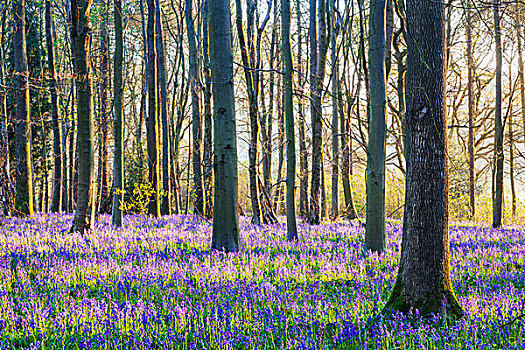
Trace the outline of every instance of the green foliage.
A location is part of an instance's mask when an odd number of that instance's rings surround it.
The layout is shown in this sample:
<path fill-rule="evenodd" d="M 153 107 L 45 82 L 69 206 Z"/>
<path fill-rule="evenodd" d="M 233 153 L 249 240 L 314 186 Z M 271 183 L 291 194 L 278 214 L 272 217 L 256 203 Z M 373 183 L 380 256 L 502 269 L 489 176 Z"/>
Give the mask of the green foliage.
<path fill-rule="evenodd" d="M 120 204 L 120 209 L 127 213 L 130 213 L 143 215 L 147 212 L 148 204 L 152 196 L 156 192 L 150 182 L 147 181 L 143 183 L 139 183 L 135 184 L 131 195 L 125 197 L 126 191 L 117 190 L 117 193 L 124 194 L 125 201 Z"/>

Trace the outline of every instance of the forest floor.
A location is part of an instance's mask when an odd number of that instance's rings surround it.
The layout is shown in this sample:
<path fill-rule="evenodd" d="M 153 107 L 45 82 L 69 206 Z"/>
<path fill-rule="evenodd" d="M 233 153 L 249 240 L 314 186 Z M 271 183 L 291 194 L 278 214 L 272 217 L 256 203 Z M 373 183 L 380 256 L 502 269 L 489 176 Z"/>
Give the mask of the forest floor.
<path fill-rule="evenodd" d="M 0 348 L 9 349 L 277 349 L 525 349 L 525 230 L 514 228 L 493 230 L 487 227 L 457 225 L 450 228 L 452 282 L 466 316 L 462 320 L 450 324 L 438 316 L 423 321 L 417 315 L 382 317 L 380 312 L 389 295 L 395 278 L 400 251 L 401 229 L 400 224 L 387 224 L 389 248 L 381 256 L 363 253 L 363 229 L 344 222 L 315 226 L 299 225 L 299 241 L 287 243 L 284 223 L 256 228 L 241 218 L 242 252 L 232 254 L 210 253 L 211 223 L 188 215 L 151 219 L 127 215 L 123 229 L 111 228 L 109 216 L 100 216 L 94 232 L 85 237 L 68 233 L 73 215 L 39 214 L 29 219 L 5 218 L 0 220 Z"/>

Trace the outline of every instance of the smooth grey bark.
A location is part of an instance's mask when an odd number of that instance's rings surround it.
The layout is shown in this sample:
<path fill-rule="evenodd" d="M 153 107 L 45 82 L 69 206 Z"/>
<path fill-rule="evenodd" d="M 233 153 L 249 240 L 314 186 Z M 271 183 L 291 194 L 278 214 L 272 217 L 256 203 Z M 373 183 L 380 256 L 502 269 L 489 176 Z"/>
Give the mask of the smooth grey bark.
<path fill-rule="evenodd" d="M 385 219 L 385 159 L 386 137 L 386 86 L 385 61 L 385 0 L 372 0 L 370 5 L 369 42 L 368 64 L 369 70 L 370 94 L 370 113 L 368 135 L 366 182 L 366 217 L 365 250 L 381 252 L 385 249 L 386 242 Z"/>
<path fill-rule="evenodd" d="M 215 181 L 215 194 L 212 235 L 212 249 L 222 250 L 232 252 L 239 250 L 240 241 L 238 223 L 237 162 L 237 152 L 235 110 L 233 83 L 233 64 L 230 8 L 228 0 L 210 0 L 208 11 L 210 65 L 211 69 L 214 119 L 214 147 Z"/>
<path fill-rule="evenodd" d="M 148 54 L 147 67 L 148 112 L 146 120 L 148 161 L 149 177 L 148 179 L 153 189 L 148 208 L 149 214 L 158 217 L 160 214 L 160 196 L 159 145 L 159 127 L 158 118 L 159 114 L 158 105 L 158 91 L 157 84 L 158 80 L 157 69 L 157 56 L 155 40 L 156 26 L 156 5 L 155 0 L 147 0 L 148 11 L 147 22 L 147 50 Z"/>
<path fill-rule="evenodd" d="M 212 217 L 213 210 L 212 191 L 212 173 L 213 162 L 212 155 L 212 134 L 213 130 L 212 119 L 212 107 L 211 74 L 210 69 L 209 46 L 208 12 L 208 0 L 205 0 L 202 8 L 202 28 L 203 36 L 202 40 L 203 62 L 203 69 L 205 85 L 204 94 L 204 138 L 203 155 L 204 175 L 205 207 L 205 217 Z"/>
<path fill-rule="evenodd" d="M 77 150 L 78 154 L 77 179 L 77 206 L 71 232 L 79 232 L 83 235 L 86 230 L 92 230 L 94 222 L 94 207 L 93 203 L 94 183 L 94 139 L 92 85 L 92 74 L 89 45 L 91 33 L 89 19 L 91 4 L 91 0 L 71 0 L 71 31 L 74 62 L 74 71 L 77 100 Z"/>
<path fill-rule="evenodd" d="M 500 16 L 499 12 L 500 4 L 499 0 L 493 0 L 494 29 L 495 33 L 496 63 L 496 83 L 495 106 L 495 125 L 494 148 L 494 157 L 493 190 L 493 219 L 492 226 L 496 228 L 501 226 L 502 222 L 503 192 L 503 174 L 504 162 L 503 139 L 502 104 L 502 48 L 501 41 Z"/>
<path fill-rule="evenodd" d="M 322 112 L 323 86 L 328 45 L 326 15 L 326 0 L 319 0 L 317 17 L 318 25 L 318 39 L 314 40 L 315 32 L 311 33 L 310 42 L 314 49 L 311 48 L 311 55 L 313 50 L 317 49 L 316 56 L 309 58 L 316 63 L 315 70 L 312 70 L 315 74 L 313 78 L 311 116 L 312 114 L 312 168 L 310 206 L 310 210 L 308 216 L 308 221 L 312 224 L 319 224 L 320 220 L 322 203 L 321 190 L 323 149 L 322 138 Z M 310 24 L 312 30 L 312 19 L 315 23 L 315 14 L 312 18 L 312 10 L 311 8 L 310 17 L 311 22 Z"/>
<path fill-rule="evenodd" d="M 290 24 L 291 20 L 290 7 L 290 0 L 281 0 L 281 7 L 282 29 L 281 35 L 282 39 L 282 56 L 284 67 L 284 106 L 286 130 L 286 138 L 287 146 L 286 150 L 287 160 L 286 186 L 287 184 L 286 202 L 287 236 L 287 240 L 293 240 L 298 238 L 297 229 L 295 201 L 295 181 L 296 165 L 294 120 L 293 107 L 293 69 L 292 52 L 290 40 Z"/>
<path fill-rule="evenodd" d="M 112 225 L 120 227 L 123 223 L 123 215 L 121 207 L 124 198 L 123 194 L 124 188 L 124 147 L 123 143 L 124 137 L 123 118 L 124 120 L 123 109 L 123 53 L 124 45 L 122 15 L 122 4 L 121 0 L 114 0 L 114 15 L 115 37 L 114 68 L 114 96 L 113 119 L 114 147 L 114 164 L 113 168 L 114 180 L 113 186 L 114 188 L 112 210 Z"/>
<path fill-rule="evenodd" d="M 26 43 L 26 23 L 25 0 L 13 0 L 13 31 L 14 75 L 15 107 L 14 120 L 15 142 L 15 178 L 16 182 L 15 193 L 15 214 L 23 216 L 28 215 L 33 216 L 33 190 L 31 156 L 30 147 L 30 107 L 28 81 L 28 77 L 29 73 L 28 69 Z"/>
<path fill-rule="evenodd" d="M 185 14 L 187 29 L 189 52 L 189 69 L 190 75 L 192 110 L 192 155 L 193 177 L 194 197 L 195 195 L 194 207 L 195 213 L 199 215 L 204 215 L 204 210 L 205 206 L 204 199 L 204 191 L 202 175 L 202 118 L 200 106 L 200 83 L 198 71 L 198 62 L 194 23 L 192 16 L 192 0 L 186 0 L 186 5 Z"/>
<path fill-rule="evenodd" d="M 331 0 L 330 5 L 332 9 L 331 24 L 332 28 L 331 43 L 331 52 L 332 80 L 331 84 L 332 90 L 332 142 L 332 185 L 331 194 L 332 198 L 331 209 L 331 215 L 332 219 L 336 219 L 339 215 L 339 136 L 339 120 L 340 98 L 339 73 L 339 61 L 337 55 L 337 42 L 340 26 L 339 12 L 337 10 L 336 0 Z"/>
<path fill-rule="evenodd" d="M 46 44 L 48 60 L 51 105 L 53 136 L 54 172 L 53 181 L 53 194 L 50 212 L 61 212 L 63 204 L 63 185 L 64 181 L 62 176 L 63 174 L 62 162 L 61 131 L 59 123 L 60 118 L 58 105 L 57 82 L 55 66 L 54 36 L 55 32 L 53 17 L 53 12 L 50 0 L 46 0 L 45 5 L 46 39 Z"/>
<path fill-rule="evenodd" d="M 453 291 L 450 275 L 448 221 L 448 149 L 446 103 L 446 48 L 444 26 L 444 7 L 442 3 L 423 0 L 407 0 L 408 55 L 407 60 L 407 108 L 406 121 L 407 169 L 404 216 L 401 255 L 397 278 L 391 295 L 385 306 L 386 310 L 392 309 L 407 312 L 412 308 L 418 310 L 422 316 L 438 313 L 454 318 L 462 318 L 463 312 Z"/>
<path fill-rule="evenodd" d="M 306 144 L 306 136 L 305 117 L 304 104 L 305 88 L 304 90 L 305 80 L 303 77 L 303 49 L 302 20 L 302 16 L 300 0 L 296 0 L 296 15 L 298 32 L 297 47 L 297 68 L 298 74 L 297 81 L 298 107 L 298 118 L 299 140 L 299 156 L 300 160 L 299 181 L 299 215 L 302 217 L 306 217 L 308 210 L 308 154 Z"/>
<path fill-rule="evenodd" d="M 166 64 L 164 44 L 163 30 L 161 14 L 161 8 L 160 1 L 156 0 L 156 41 L 157 59 L 158 89 L 158 93 L 160 105 L 160 113 L 162 129 L 162 188 L 163 196 L 162 194 L 161 215 L 169 215 L 171 212 L 171 194 L 169 166 L 170 161 L 169 154 L 169 139 L 168 116 L 168 112 L 167 108 L 168 98 L 166 76 Z"/>

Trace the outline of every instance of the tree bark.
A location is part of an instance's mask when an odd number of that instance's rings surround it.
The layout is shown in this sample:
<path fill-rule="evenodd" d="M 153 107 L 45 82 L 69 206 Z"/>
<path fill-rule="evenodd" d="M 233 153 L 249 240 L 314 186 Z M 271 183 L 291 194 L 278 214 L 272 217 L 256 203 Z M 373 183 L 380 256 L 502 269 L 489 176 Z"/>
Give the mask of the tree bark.
<path fill-rule="evenodd" d="M 500 19 L 499 9 L 500 5 L 499 0 L 493 0 L 494 27 L 495 31 L 496 63 L 496 73 L 495 118 L 494 154 L 493 195 L 493 219 L 492 226 L 496 228 L 501 226 L 502 222 L 503 192 L 503 173 L 504 163 L 503 140 L 502 105 L 502 47 L 501 42 Z"/>
<path fill-rule="evenodd" d="M 204 215 L 204 191 L 202 175 L 202 117 L 200 107 L 200 83 L 198 74 L 197 59 L 197 51 L 194 24 L 192 16 L 192 0 L 186 0 L 186 20 L 188 39 L 190 72 L 192 111 L 192 130 L 193 136 L 192 157 L 194 194 L 195 198 L 194 207 L 195 213 L 199 215 Z"/>
<path fill-rule="evenodd" d="M 205 0 L 202 8 L 202 27 L 203 37 L 202 41 L 203 59 L 203 70 L 205 83 L 204 98 L 204 138 L 203 157 L 204 171 L 205 173 L 204 178 L 205 204 L 206 202 L 205 212 L 205 216 L 211 218 L 213 213 L 212 190 L 212 171 L 213 165 L 212 152 L 212 134 L 213 130 L 212 119 L 212 107 L 211 102 L 212 98 L 210 65 L 209 50 L 208 8 L 208 0 Z"/>
<path fill-rule="evenodd" d="M 425 316 L 435 312 L 457 318 L 462 316 L 463 312 L 453 291 L 450 276 L 448 223 L 448 151 L 446 105 L 446 67 L 444 21 L 444 7 L 442 3 L 419 0 L 407 0 L 408 53 L 407 62 L 408 69 L 407 74 L 407 103 L 406 125 L 407 135 L 407 172 L 405 198 L 405 209 L 400 263 L 394 288 L 385 308 L 408 312 L 412 307 Z"/>
<path fill-rule="evenodd" d="M 231 26 L 230 18 L 231 14 L 228 0 L 210 0 L 208 12 L 210 63 L 211 68 L 214 117 L 214 153 L 215 175 L 215 197 L 213 219 L 212 248 L 229 252 L 237 251 L 240 245 L 238 221 L 237 165 L 237 154 L 235 110 L 233 83 L 233 64 Z"/>
<path fill-rule="evenodd" d="M 339 111 L 340 107 L 339 74 L 337 52 L 337 39 L 339 32 L 340 23 L 336 9 L 337 4 L 335 0 L 331 0 L 330 5 L 332 9 L 331 23 L 332 27 L 332 33 L 331 38 L 332 44 L 331 53 L 332 75 L 332 157 L 332 188 L 331 192 L 332 200 L 331 215 L 332 219 L 336 219 L 339 215 L 339 136 Z"/>
<path fill-rule="evenodd" d="M 369 58 L 368 65 L 370 89 L 370 113 L 368 135 L 366 182 L 366 219 L 365 250 L 381 252 L 385 249 L 386 243 L 385 218 L 385 158 L 386 136 L 386 91 L 385 58 L 385 0 L 372 0 L 370 5 L 369 44 Z"/>
<path fill-rule="evenodd" d="M 469 173 L 469 196 L 470 216 L 471 220 L 475 220 L 475 161 L 474 156 L 475 152 L 474 133 L 474 125 L 475 113 L 473 85 L 474 81 L 474 68 L 475 70 L 473 59 L 472 22 L 471 24 L 472 19 L 470 7 L 470 1 L 467 1 L 467 8 L 466 12 L 467 20 L 465 24 L 466 37 L 467 63 L 468 75 L 467 79 L 468 101 L 468 125 L 469 129 L 468 136 Z"/>
<path fill-rule="evenodd" d="M 150 199 L 148 209 L 149 215 L 160 216 L 160 183 L 159 160 L 159 133 L 158 112 L 157 63 L 157 56 L 155 40 L 156 28 L 156 5 L 155 0 L 147 0 L 148 11 L 147 24 L 147 47 L 148 51 L 147 70 L 148 106 L 148 114 L 146 120 L 148 161 L 149 177 L 148 179 L 152 187 L 153 192 Z"/>
<path fill-rule="evenodd" d="M 92 85 L 92 75 L 89 45 L 91 32 L 89 22 L 91 0 L 71 0 L 71 31 L 74 61 L 74 72 L 77 95 L 77 140 L 78 162 L 77 206 L 71 232 L 78 232 L 82 234 L 87 230 L 92 230 L 94 222 L 94 208 L 93 204 L 94 182 L 94 143 Z"/>
<path fill-rule="evenodd" d="M 166 66 L 163 31 L 162 24 L 160 0 L 156 0 L 156 40 L 158 75 L 158 82 L 160 102 L 160 111 L 162 130 L 162 190 L 163 194 L 162 198 L 161 211 L 161 215 L 169 215 L 171 212 L 171 195 L 169 165 L 170 160 L 169 155 L 169 139 L 168 116 L 167 104 L 168 100 L 166 77 Z"/>
<path fill-rule="evenodd" d="M 62 176 L 63 172 L 62 163 L 62 149 L 61 144 L 62 140 L 59 122 L 60 119 L 58 106 L 57 87 L 57 83 L 55 67 L 54 36 L 55 34 L 53 16 L 53 12 L 50 0 L 46 0 L 45 5 L 46 39 L 47 54 L 48 58 L 50 91 L 53 134 L 54 171 L 53 184 L 53 194 L 50 212 L 61 212 L 63 199 L 63 185 L 64 181 Z"/>
<path fill-rule="evenodd" d="M 115 36 L 114 69 L 114 109 L 113 113 L 114 151 L 114 187 L 112 211 L 112 225 L 120 227 L 123 223 L 123 215 L 121 207 L 124 199 L 123 193 L 124 189 L 124 148 L 123 141 L 124 137 L 123 118 L 123 105 L 122 101 L 123 93 L 123 48 L 124 50 L 122 15 L 122 4 L 121 0 L 114 0 L 114 14 Z"/>
<path fill-rule="evenodd" d="M 292 54 L 290 40 L 290 24 L 291 20 L 290 7 L 290 0 L 282 0 L 281 5 L 282 31 L 282 56 L 284 67 L 284 106 L 286 129 L 286 137 L 287 147 L 286 151 L 287 157 L 287 170 L 286 183 L 287 187 L 286 202 L 287 232 L 287 239 L 290 241 L 298 238 L 297 229 L 295 201 L 295 179 L 296 165 L 295 142 L 294 117 L 293 112 L 293 69 Z"/>
<path fill-rule="evenodd" d="M 29 73 L 28 68 L 26 46 L 26 23 L 25 0 L 13 0 L 13 27 L 14 31 L 13 36 L 14 43 L 13 47 L 14 59 L 14 80 L 15 102 L 14 126 L 15 136 L 15 171 L 16 177 L 15 200 L 15 209 L 16 215 L 24 216 L 27 215 L 33 216 L 33 190 L 30 142 L 31 138 L 30 133 L 30 107 L 28 83 L 28 79 Z"/>

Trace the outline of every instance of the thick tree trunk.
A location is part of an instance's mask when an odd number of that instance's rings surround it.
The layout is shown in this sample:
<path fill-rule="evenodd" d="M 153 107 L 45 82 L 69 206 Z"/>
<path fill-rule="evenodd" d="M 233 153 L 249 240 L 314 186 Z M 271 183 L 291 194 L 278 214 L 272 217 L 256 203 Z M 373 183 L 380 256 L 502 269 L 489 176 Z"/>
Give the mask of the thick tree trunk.
<path fill-rule="evenodd" d="M 204 0 L 202 11 L 202 27 L 203 37 L 202 41 L 203 61 L 203 70 L 205 83 L 204 98 L 204 138 L 203 157 L 204 171 L 205 173 L 204 178 L 205 204 L 206 202 L 205 215 L 207 217 L 212 217 L 213 210 L 212 193 L 212 171 L 213 165 L 212 152 L 212 134 L 213 130 L 212 119 L 212 106 L 211 102 L 212 98 L 209 47 L 208 10 L 208 0 Z"/>
<path fill-rule="evenodd" d="M 286 183 L 287 187 L 286 202 L 287 232 L 287 240 L 293 240 L 298 238 L 295 205 L 295 179 L 296 165 L 295 142 L 294 117 L 293 112 L 293 72 L 292 51 L 290 41 L 290 24 L 291 20 L 290 7 L 290 0 L 282 0 L 281 5 L 282 31 L 282 53 L 284 68 L 284 106 L 286 126 L 286 137 L 287 147 L 286 151 L 287 157 L 287 170 Z"/>
<path fill-rule="evenodd" d="M 233 58 L 231 45 L 232 43 L 229 0 L 212 0 L 209 4 L 208 11 L 210 62 L 212 78 L 214 121 L 214 153 L 215 175 L 215 196 L 213 220 L 212 248 L 230 252 L 237 251 L 240 245 L 238 221 L 237 165 L 237 154 L 235 110 L 233 83 Z"/>
<path fill-rule="evenodd" d="M 386 136 L 386 103 L 385 46 L 385 0 L 372 0 L 370 5 L 369 44 L 368 64 L 369 70 L 370 94 L 370 113 L 368 133 L 366 184 L 366 219 L 365 250 L 381 252 L 385 249 L 386 242 L 385 219 L 385 158 Z"/>
<path fill-rule="evenodd" d="M 169 165 L 170 160 L 169 155 L 169 139 L 168 116 L 167 104 L 168 100 L 166 77 L 166 66 L 163 31 L 162 25 L 160 1 L 156 0 L 156 40 L 158 75 L 158 88 L 160 100 L 160 111 L 162 130 L 162 193 L 163 191 L 161 210 L 161 215 L 169 215 L 171 212 L 171 195 Z"/>
<path fill-rule="evenodd" d="M 423 315 L 438 313 L 457 318 L 462 316 L 463 312 L 453 291 L 450 276 L 448 222 L 448 149 L 446 103 L 446 75 L 444 23 L 444 7 L 442 3 L 419 0 L 407 0 L 408 54 L 407 91 L 412 91 L 407 96 L 406 128 L 407 132 L 407 170 L 405 202 L 405 208 L 401 254 L 397 278 L 391 296 L 384 308 L 408 312 L 410 308 L 416 309 Z"/>
<path fill-rule="evenodd" d="M 148 211 L 150 215 L 160 216 L 160 190 L 159 151 L 158 108 L 157 67 L 157 57 L 155 40 L 156 28 L 156 7 L 155 0 L 147 0 L 148 11 L 147 26 L 147 45 L 148 49 L 147 72 L 148 104 L 148 114 L 146 119 L 147 137 L 147 141 L 149 180 L 153 190 L 149 204 Z"/>
<path fill-rule="evenodd" d="M 467 76 L 468 104 L 468 125 L 469 129 L 468 136 L 469 173 L 469 195 L 470 217 L 473 221 L 475 218 L 475 161 L 474 156 L 475 152 L 474 133 L 474 121 L 475 117 L 474 104 L 474 93 L 473 89 L 474 79 L 474 68 L 475 70 L 473 59 L 472 23 L 471 10 L 468 8 L 466 13 L 467 19 L 465 25 L 466 36 L 467 62 L 468 78 Z M 466 5 L 470 7 L 470 0 Z"/>
<path fill-rule="evenodd" d="M 192 0 L 186 0 L 186 20 L 188 39 L 190 72 L 192 111 L 192 134 L 193 138 L 192 153 L 193 176 L 194 196 L 195 196 L 194 207 L 195 213 L 199 215 L 204 215 L 204 191 L 202 175 L 202 117 L 200 107 L 200 83 L 198 74 L 197 59 L 197 51 L 194 24 L 192 16 Z"/>
<path fill-rule="evenodd" d="M 26 23 L 25 0 L 13 0 L 13 27 L 14 31 L 13 36 L 14 67 L 15 107 L 14 120 L 15 142 L 15 171 L 16 177 L 15 200 L 15 209 L 16 215 L 33 215 L 33 188 L 30 143 L 30 108 L 28 82 L 29 73 L 28 68 L 26 48 Z"/>
<path fill-rule="evenodd" d="M 331 215 L 332 219 L 336 219 L 339 215 L 339 136 L 339 112 L 340 106 L 339 75 L 337 51 L 337 39 L 339 32 L 340 23 L 336 9 L 337 4 L 335 0 L 331 0 L 330 2 L 332 10 L 331 22 L 332 28 L 331 45 L 332 43 L 331 53 L 332 75 L 332 131 L 332 182 L 331 197 L 332 195 Z"/>
<path fill-rule="evenodd" d="M 502 222 L 503 192 L 503 174 L 504 162 L 503 139 L 502 106 L 502 47 L 501 42 L 500 19 L 499 9 L 500 5 L 499 0 L 493 0 L 493 7 L 495 36 L 496 58 L 496 73 L 495 118 L 494 154 L 493 198 L 493 219 L 492 226 L 496 228 L 501 226 Z"/>
<path fill-rule="evenodd" d="M 112 225 L 120 227 L 123 223 L 123 215 L 121 207 L 124 198 L 123 194 L 124 186 L 124 147 L 123 142 L 124 136 L 123 119 L 123 105 L 122 101 L 123 93 L 123 49 L 124 44 L 123 39 L 122 6 L 121 0 L 114 0 L 114 14 L 115 36 L 114 69 L 114 106 L 113 115 L 114 149 L 114 187 L 112 211 Z"/>
<path fill-rule="evenodd" d="M 77 199 L 77 207 L 71 231 L 83 233 L 93 228 L 94 216 L 93 196 L 94 190 L 94 145 L 92 83 L 91 61 L 89 48 L 90 34 L 89 18 L 91 5 L 91 0 L 71 0 L 71 29 L 75 74 L 75 82 L 77 94 L 77 116 L 78 124 L 77 128 L 78 172 Z"/>
<path fill-rule="evenodd" d="M 57 83 L 55 67 L 54 37 L 55 33 L 54 29 L 53 12 L 50 0 L 46 0 L 45 7 L 46 37 L 46 42 L 49 71 L 49 78 L 51 102 L 53 137 L 54 168 L 53 189 L 53 194 L 50 212 L 61 212 L 63 199 L 63 182 L 62 173 L 63 175 L 62 162 L 61 131 L 59 123 L 60 116 L 59 115 L 57 91 Z"/>

